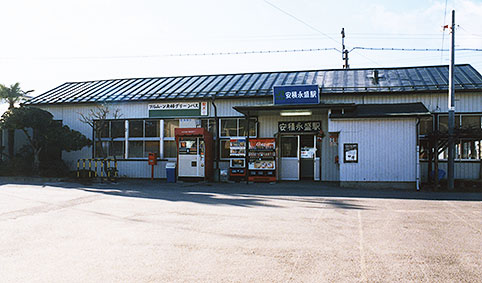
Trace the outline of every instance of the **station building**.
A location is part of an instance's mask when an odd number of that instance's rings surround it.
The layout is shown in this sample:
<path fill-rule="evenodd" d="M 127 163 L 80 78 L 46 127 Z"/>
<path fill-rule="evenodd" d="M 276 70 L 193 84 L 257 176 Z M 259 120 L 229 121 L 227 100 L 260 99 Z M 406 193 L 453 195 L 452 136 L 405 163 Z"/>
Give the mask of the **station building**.
<path fill-rule="evenodd" d="M 150 178 L 151 168 L 147 161 L 150 152 L 157 155 L 157 164 L 154 168 L 154 178 L 166 178 L 166 163 L 177 162 L 178 176 L 199 176 L 212 179 L 219 172 L 232 166 L 233 154 L 247 160 L 242 166 L 248 167 L 248 163 L 260 170 L 270 167 L 274 181 L 286 181 L 308 180 L 339 183 L 343 186 L 372 186 L 414 188 L 429 177 L 427 162 L 426 135 L 433 130 L 447 129 L 448 111 L 448 66 L 421 66 L 423 67 L 340 69 L 187 76 L 120 79 L 65 83 L 30 100 L 24 104 L 48 110 L 56 119 L 96 141 L 96 145 L 76 152 L 63 152 L 63 159 L 74 170 L 78 159 L 99 157 L 100 148 L 118 162 L 119 176 L 131 178 Z M 471 65 L 455 65 L 456 126 L 482 128 L 482 77 Z M 481 172 L 482 144 L 480 140 L 459 140 L 456 146 L 456 164 L 455 179 L 479 179 Z M 81 122 L 81 114 L 87 115 L 99 105 L 104 105 L 119 115 L 107 117 L 99 142 L 92 127 Z M 447 153 L 441 151 L 439 168 L 445 171 Z M 182 165 L 181 155 L 191 155 L 188 166 Z M 250 162 L 250 156 L 258 157 L 261 162 Z M 242 142 L 235 145 L 232 140 Z M 269 156 L 265 163 L 263 157 Z"/>

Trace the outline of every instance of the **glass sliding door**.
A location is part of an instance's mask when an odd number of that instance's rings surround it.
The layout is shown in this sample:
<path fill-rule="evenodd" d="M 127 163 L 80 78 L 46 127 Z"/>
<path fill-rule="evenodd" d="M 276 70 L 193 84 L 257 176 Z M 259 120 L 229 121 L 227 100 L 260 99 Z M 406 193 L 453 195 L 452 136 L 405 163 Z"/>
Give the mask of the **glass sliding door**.
<path fill-rule="evenodd" d="M 299 156 L 300 152 L 299 147 L 299 136 L 281 136 L 280 139 L 281 152 L 280 155 L 280 180 L 299 180 Z"/>

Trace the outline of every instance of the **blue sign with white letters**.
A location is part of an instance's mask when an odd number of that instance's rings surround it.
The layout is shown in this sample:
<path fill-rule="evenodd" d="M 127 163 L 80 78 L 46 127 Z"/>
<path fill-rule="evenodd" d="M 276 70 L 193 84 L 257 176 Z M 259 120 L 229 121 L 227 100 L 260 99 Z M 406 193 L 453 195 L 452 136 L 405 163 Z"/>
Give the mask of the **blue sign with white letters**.
<path fill-rule="evenodd" d="M 276 105 L 305 104 L 319 104 L 319 89 L 318 85 L 294 85 L 290 86 L 273 86 L 273 103 Z"/>

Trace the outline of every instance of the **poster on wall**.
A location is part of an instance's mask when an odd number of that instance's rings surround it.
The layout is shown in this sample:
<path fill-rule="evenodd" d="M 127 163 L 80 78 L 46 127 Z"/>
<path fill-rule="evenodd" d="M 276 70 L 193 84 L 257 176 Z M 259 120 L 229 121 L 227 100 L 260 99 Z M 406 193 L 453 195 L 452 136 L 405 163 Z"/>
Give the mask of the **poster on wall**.
<path fill-rule="evenodd" d="M 344 162 L 347 163 L 357 163 L 358 161 L 358 144 L 344 144 Z"/>

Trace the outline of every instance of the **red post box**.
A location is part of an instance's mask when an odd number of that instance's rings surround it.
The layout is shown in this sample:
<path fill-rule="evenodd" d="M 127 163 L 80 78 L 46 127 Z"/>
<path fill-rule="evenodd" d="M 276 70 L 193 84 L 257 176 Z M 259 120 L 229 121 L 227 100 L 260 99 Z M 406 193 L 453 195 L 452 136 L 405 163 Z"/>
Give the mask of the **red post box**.
<path fill-rule="evenodd" d="M 149 153 L 148 156 L 148 164 L 151 165 L 157 165 L 157 158 L 156 153 Z"/>
<path fill-rule="evenodd" d="M 156 153 L 149 153 L 148 156 L 148 164 L 151 165 L 151 180 L 155 179 L 154 178 L 154 166 L 157 165 L 157 158 Z"/>

